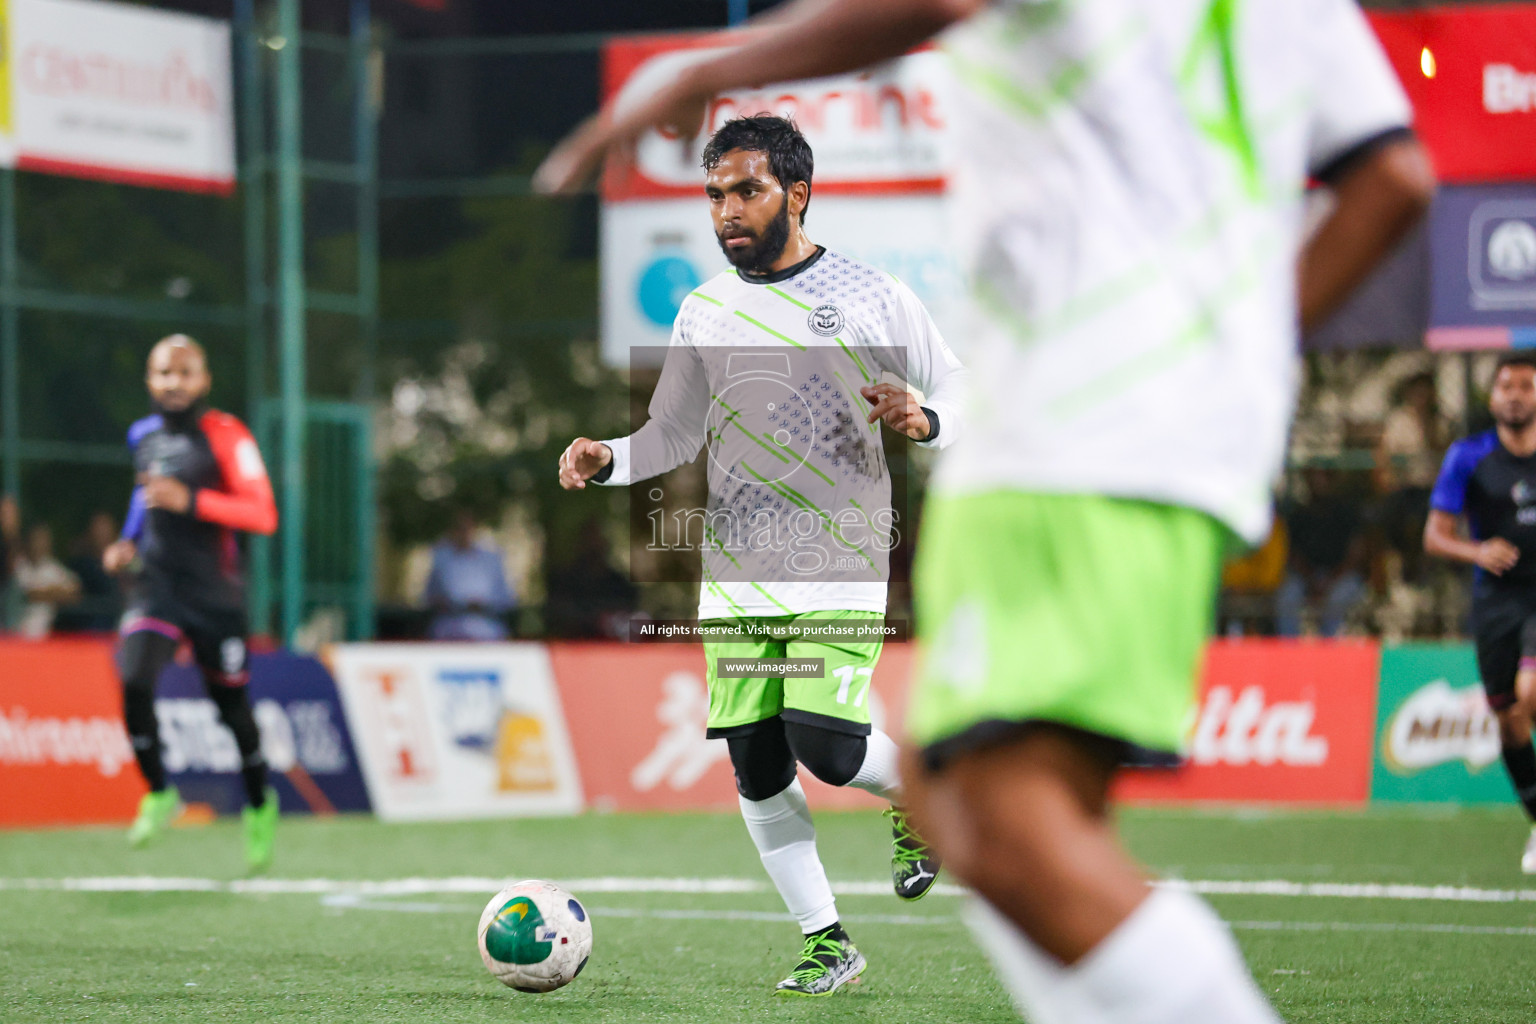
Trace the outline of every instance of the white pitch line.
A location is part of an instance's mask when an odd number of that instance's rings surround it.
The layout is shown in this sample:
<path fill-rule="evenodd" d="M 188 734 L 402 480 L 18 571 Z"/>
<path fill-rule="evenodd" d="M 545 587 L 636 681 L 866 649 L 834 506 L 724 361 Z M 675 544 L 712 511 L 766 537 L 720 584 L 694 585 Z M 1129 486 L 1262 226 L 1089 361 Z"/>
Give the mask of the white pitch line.
<path fill-rule="evenodd" d="M 1536 937 L 1536 927 L 1470 925 L 1437 923 L 1309 921 L 1227 921 L 1227 927 L 1239 931 L 1414 933 L 1519 937 Z M 589 906 L 588 910 L 595 920 L 618 918 L 644 920 L 794 922 L 793 916 L 783 912 L 729 910 L 648 909 Z M 398 902 L 369 898 L 354 894 L 329 894 L 321 899 L 325 906 L 340 909 L 433 914 L 473 914 L 476 908 L 470 905 L 421 902 Z M 843 919 L 854 925 L 932 926 L 961 927 L 963 919 L 950 915 L 873 915 L 844 914 Z"/>
<path fill-rule="evenodd" d="M 1191 880 L 1168 879 L 1155 883 L 1163 887 L 1182 890 L 1202 895 L 1229 895 L 1366 899 L 1491 903 L 1536 902 L 1536 890 L 1526 889 L 1511 890 L 1489 889 L 1465 886 L 1433 886 L 1390 883 L 1308 883 L 1280 880 L 1251 881 Z"/>
<path fill-rule="evenodd" d="M 1536 927 L 1500 926 L 1394 922 L 1336 922 L 1278 921 L 1228 921 L 1227 926 L 1234 930 L 1326 932 L 1377 932 L 1394 933 L 1409 932 L 1443 934 L 1536 937 Z"/>
<path fill-rule="evenodd" d="M 774 922 L 793 923 L 796 919 L 786 912 L 725 910 L 649 909 L 603 907 L 589 904 L 587 908 L 594 919 L 620 918 L 627 919 L 706 920 Z M 470 905 L 412 901 L 400 902 L 370 898 L 350 893 L 337 893 L 322 896 L 323 906 L 341 909 L 434 914 L 474 914 L 478 908 Z M 961 919 L 952 915 L 916 915 L 844 914 L 843 918 L 849 922 L 889 925 L 934 925 L 961 926 Z"/>
<path fill-rule="evenodd" d="M 322 895 L 340 893 L 374 896 L 493 893 L 517 879 L 465 876 L 438 878 L 419 877 L 382 880 L 312 879 L 255 879 L 225 880 L 192 877 L 110 876 L 66 878 L 0 878 L 0 890 L 104 892 L 215 892 L 274 895 Z M 1329 883 L 1279 880 L 1249 881 L 1172 879 L 1155 884 L 1207 896 L 1255 896 L 1478 903 L 1536 902 L 1536 889 L 1488 889 L 1466 886 L 1436 886 L 1389 883 Z M 765 881 L 731 878 L 643 878 L 607 876 L 556 880 L 564 887 L 579 894 L 608 893 L 736 894 L 769 892 Z M 835 894 L 846 896 L 885 896 L 892 892 L 889 881 L 871 882 L 838 882 L 831 885 Z M 938 884 L 931 891 L 938 896 L 961 896 L 967 892 L 961 885 Z"/>
<path fill-rule="evenodd" d="M 141 876 L 110 876 L 71 878 L 0 878 L 0 890 L 102 892 L 214 892 L 273 895 L 322 895 L 340 893 L 373 896 L 492 893 L 519 880 L 515 877 L 499 878 L 484 877 L 410 878 L 371 881 L 338 879 L 285 879 L 267 878 L 224 880 L 204 878 Z M 770 891 L 765 881 L 729 878 L 637 878 L 612 876 L 557 880 L 565 889 L 583 894 L 600 893 L 744 894 Z M 833 882 L 833 893 L 846 896 L 891 895 L 891 882 Z M 929 892 L 943 896 L 963 896 L 967 890 L 957 885 L 937 884 Z"/>

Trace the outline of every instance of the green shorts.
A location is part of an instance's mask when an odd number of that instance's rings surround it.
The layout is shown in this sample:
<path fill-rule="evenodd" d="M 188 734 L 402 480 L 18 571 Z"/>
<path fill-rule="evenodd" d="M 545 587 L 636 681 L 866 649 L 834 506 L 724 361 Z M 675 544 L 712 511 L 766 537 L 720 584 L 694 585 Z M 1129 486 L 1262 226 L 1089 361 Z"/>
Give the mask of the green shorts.
<path fill-rule="evenodd" d="M 736 626 L 748 635 L 744 642 L 704 642 L 709 699 L 709 711 L 706 734 L 710 738 L 726 737 L 775 716 L 855 735 L 868 735 L 871 731 L 869 691 L 872 675 L 884 645 L 880 640 L 865 642 L 831 636 L 805 637 L 794 629 L 797 622 L 830 623 L 855 631 L 860 625 L 877 626 L 884 622 L 884 614 L 859 611 L 819 611 L 787 616 L 749 617 L 705 621 L 702 626 Z M 819 677 L 745 676 L 722 675 L 722 662 L 743 659 L 786 659 L 822 659 L 825 671 Z"/>
<path fill-rule="evenodd" d="M 1184 748 L 1204 644 L 1210 633 L 1227 531 L 1213 517 L 1188 508 L 1090 495 L 1062 495 L 1006 491 L 936 499 L 926 505 L 913 589 L 921 646 L 906 727 L 936 769 L 966 749 L 1005 740 L 1034 722 L 1058 723 L 1161 753 Z"/>

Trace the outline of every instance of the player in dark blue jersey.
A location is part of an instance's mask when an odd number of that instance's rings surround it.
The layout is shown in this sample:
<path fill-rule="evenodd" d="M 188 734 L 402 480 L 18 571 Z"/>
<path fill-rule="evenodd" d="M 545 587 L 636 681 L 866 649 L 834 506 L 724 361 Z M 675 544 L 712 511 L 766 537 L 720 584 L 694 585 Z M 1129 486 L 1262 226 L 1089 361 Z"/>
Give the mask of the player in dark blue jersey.
<path fill-rule="evenodd" d="M 154 705 L 154 689 L 158 676 L 184 641 L 189 645 L 210 696 L 237 742 L 249 805 L 245 811 L 246 858 L 251 869 L 263 869 L 271 859 L 278 806 L 276 795 L 268 786 L 259 733 L 246 691 L 247 667 L 245 600 L 236 531 L 272 533 L 278 519 L 270 483 L 254 439 L 239 419 L 205 405 L 211 381 L 202 347 L 185 335 L 173 335 L 158 342 L 149 356 L 146 381 L 155 413 L 133 425 L 129 433 L 137 480 L 121 539 L 109 547 L 102 558 L 108 572 L 135 569 L 129 609 L 123 620 L 116 660 L 124 691 L 124 715 L 138 764 L 149 787 L 128 837 L 135 847 L 151 840 L 177 812 L 180 797 L 165 777 Z"/>
<path fill-rule="evenodd" d="M 1427 553 L 1475 565 L 1472 616 L 1478 664 L 1489 703 L 1499 722 L 1503 760 L 1526 813 L 1536 822 L 1536 751 L 1532 745 L 1532 724 L 1536 711 L 1536 353 L 1511 353 L 1500 360 L 1489 401 L 1496 428 L 1456 442 L 1448 452 L 1432 495 L 1423 543 Z M 1534 825 L 1522 858 L 1523 872 L 1536 875 L 1536 829 Z M 1462 536 L 1458 527 L 1465 518 L 1471 539 Z"/>

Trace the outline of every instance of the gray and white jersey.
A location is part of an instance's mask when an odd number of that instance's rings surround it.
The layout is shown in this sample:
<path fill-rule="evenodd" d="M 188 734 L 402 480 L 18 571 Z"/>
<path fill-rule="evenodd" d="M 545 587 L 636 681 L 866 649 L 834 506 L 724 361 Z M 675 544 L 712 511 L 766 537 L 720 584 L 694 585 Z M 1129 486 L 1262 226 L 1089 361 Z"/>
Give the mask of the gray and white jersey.
<path fill-rule="evenodd" d="M 891 480 L 881 444 L 880 424 L 865 423 L 870 406 L 857 389 L 893 376 L 917 389 L 938 420 L 939 432 L 925 447 L 945 448 L 961 435 L 963 369 L 910 289 L 882 271 L 828 250 L 791 278 L 754 282 L 728 270 L 695 289 L 680 310 L 646 425 L 628 437 L 609 440 L 614 468 L 606 484 L 628 484 L 658 476 L 708 451 L 708 507 L 689 521 L 689 540 L 704 552 L 699 618 L 767 616 L 838 610 L 884 611 L 896 512 L 891 506 Z"/>

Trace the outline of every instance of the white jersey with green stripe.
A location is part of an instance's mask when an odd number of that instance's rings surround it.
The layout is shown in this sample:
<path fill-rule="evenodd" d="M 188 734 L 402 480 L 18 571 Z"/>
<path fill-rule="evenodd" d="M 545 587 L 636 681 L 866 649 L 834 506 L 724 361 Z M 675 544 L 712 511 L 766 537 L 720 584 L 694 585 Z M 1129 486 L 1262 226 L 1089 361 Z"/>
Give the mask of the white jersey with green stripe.
<path fill-rule="evenodd" d="M 1295 279 L 1308 177 L 1326 181 L 1364 151 L 1406 129 L 1411 113 L 1400 86 L 1356 4 L 1345 0 L 998 0 L 943 39 L 961 90 L 952 107 L 958 168 L 952 186 L 957 247 L 971 286 L 957 346 L 973 377 L 968 443 L 940 461 L 932 487 L 944 495 L 1014 490 L 1105 494 L 1186 506 L 1210 513 L 1252 542 L 1268 531 L 1271 485 L 1281 465 L 1299 373 Z"/>
<path fill-rule="evenodd" d="M 707 452 L 708 507 L 694 514 L 671 505 L 655 515 L 655 543 L 701 549 L 700 619 L 796 614 L 839 610 L 884 612 L 893 532 L 909 528 L 904 509 L 892 509 L 891 481 L 878 424 L 865 423 L 870 406 L 858 389 L 894 377 L 920 392 L 939 429 L 923 447 L 946 448 L 963 433 L 961 389 L 965 372 L 915 295 L 891 274 L 824 249 L 792 272 L 751 280 L 728 270 L 698 287 L 682 304 L 645 424 L 631 436 L 605 441 L 614 454 L 609 485 L 631 484 L 663 474 Z"/>

